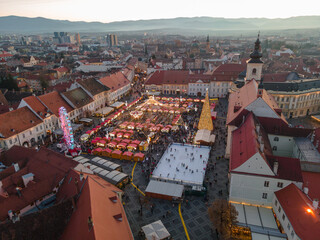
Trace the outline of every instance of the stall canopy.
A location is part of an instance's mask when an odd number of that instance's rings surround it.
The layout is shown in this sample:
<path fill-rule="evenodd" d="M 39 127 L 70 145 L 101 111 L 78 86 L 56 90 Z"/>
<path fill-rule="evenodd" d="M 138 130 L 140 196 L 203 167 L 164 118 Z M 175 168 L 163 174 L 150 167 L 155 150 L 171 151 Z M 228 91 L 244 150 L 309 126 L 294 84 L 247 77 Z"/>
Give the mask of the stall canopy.
<path fill-rule="evenodd" d="M 209 143 L 214 143 L 215 139 L 215 135 L 210 133 L 212 132 L 211 131 L 204 129 L 200 129 L 202 130 L 198 130 L 196 135 L 195 138 L 195 143 L 199 144 L 204 143 L 211 144 Z"/>
<path fill-rule="evenodd" d="M 165 182 L 153 180 L 151 180 L 148 185 L 145 191 L 147 193 L 151 193 L 156 194 L 169 196 L 177 198 L 181 198 L 183 193 L 184 187 L 183 185 L 172 183 Z"/>
<path fill-rule="evenodd" d="M 116 102 L 111 105 L 110 106 L 110 107 L 118 109 L 119 108 L 121 107 L 126 103 L 122 102 Z"/>
<path fill-rule="evenodd" d="M 147 240 L 160 240 L 165 239 L 170 237 L 170 235 L 169 233 L 163 224 L 161 220 L 159 220 L 157 221 L 147 225 L 143 226 L 142 229 L 145 235 Z"/>
<path fill-rule="evenodd" d="M 105 107 L 101 109 L 100 109 L 95 112 L 95 114 L 107 115 L 111 113 L 113 110 L 114 112 L 114 108 L 110 107 Z"/>

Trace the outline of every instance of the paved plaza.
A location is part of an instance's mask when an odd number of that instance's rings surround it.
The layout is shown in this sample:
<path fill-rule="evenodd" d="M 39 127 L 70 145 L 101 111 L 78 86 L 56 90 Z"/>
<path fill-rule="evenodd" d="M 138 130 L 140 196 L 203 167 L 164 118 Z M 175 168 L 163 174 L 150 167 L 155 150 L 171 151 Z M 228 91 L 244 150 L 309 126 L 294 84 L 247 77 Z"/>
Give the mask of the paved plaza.
<path fill-rule="evenodd" d="M 209 154 L 207 169 L 204 178 L 204 182 L 208 190 L 206 196 L 197 196 L 191 195 L 185 196 L 181 207 L 182 215 L 186 225 L 190 238 L 200 240 L 218 239 L 210 221 L 207 212 L 208 207 L 215 199 L 222 198 L 226 199 L 228 196 L 228 169 L 229 161 L 223 158 L 225 154 L 225 148 L 226 134 L 225 121 L 227 109 L 227 99 L 220 99 L 219 103 L 215 109 L 218 113 L 217 118 L 214 122 L 215 129 L 216 141 Z M 136 240 L 143 239 L 139 234 L 141 227 L 160 219 L 175 240 L 183 240 L 187 239 L 178 211 L 178 204 L 170 201 L 158 199 L 151 199 L 142 206 L 142 215 L 141 210 L 140 199 L 142 195 L 130 184 L 125 187 L 124 206 L 131 229 Z M 144 192 L 149 182 L 148 172 L 146 170 L 146 163 L 137 163 L 134 173 L 133 182 L 139 189 Z M 101 157 L 122 165 L 123 172 L 131 176 L 132 170 L 134 166 L 134 162 L 103 157 Z M 161 159 L 165 150 L 161 145 L 152 147 L 148 154 L 152 161 L 157 162 Z M 169 136 L 168 140 L 175 142 L 182 140 L 183 134 L 176 136 Z M 99 119 L 94 119 L 95 125 L 99 123 Z M 90 155 L 85 155 L 85 157 L 92 158 L 96 156 Z M 50 146 L 51 149 L 57 150 L 55 146 Z M 191 119 L 196 117 L 188 116 Z M 208 154 L 204 154 L 207 158 Z M 77 134 L 78 137 L 82 134 Z"/>
<path fill-rule="evenodd" d="M 215 127 L 215 134 L 217 134 L 216 142 L 213 147 L 214 150 L 210 152 L 209 165 L 205 177 L 205 183 L 208 188 L 207 196 L 186 196 L 181 206 L 183 218 L 185 222 L 190 238 L 191 239 L 203 240 L 218 239 L 213 228 L 207 212 L 208 207 L 215 199 L 222 198 L 226 199 L 228 195 L 228 171 L 229 161 L 223 158 L 225 151 L 225 120 L 227 108 L 227 101 L 223 98 L 216 109 L 218 112 L 218 119 L 214 121 Z M 166 200 L 156 199 L 150 199 L 150 203 L 142 207 L 142 215 L 141 217 L 139 199 L 141 195 L 132 185 L 127 185 L 125 189 L 125 210 L 135 239 L 144 239 L 138 234 L 141 227 L 147 224 L 151 223 L 160 219 L 168 230 L 174 240 L 185 240 L 186 236 L 182 225 L 178 210 L 178 205 Z M 149 181 L 143 172 L 142 164 L 138 163 L 135 169 L 133 183 L 137 186 L 144 192 Z M 135 163 L 118 160 L 109 159 L 122 165 L 125 173 L 130 174 Z M 153 157 L 159 160 L 163 155 L 154 153 Z M 150 209 L 153 204 L 154 210 Z M 187 204 L 185 200 L 189 200 Z"/>

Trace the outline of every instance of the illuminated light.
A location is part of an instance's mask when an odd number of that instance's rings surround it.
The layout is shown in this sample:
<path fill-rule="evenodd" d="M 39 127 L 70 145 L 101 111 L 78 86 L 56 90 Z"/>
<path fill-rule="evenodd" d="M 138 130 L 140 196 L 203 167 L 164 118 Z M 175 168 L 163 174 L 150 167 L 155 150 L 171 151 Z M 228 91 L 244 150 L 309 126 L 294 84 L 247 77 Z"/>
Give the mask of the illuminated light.
<path fill-rule="evenodd" d="M 307 209 L 308 214 L 309 213 L 312 213 L 312 210 L 311 209 Z"/>

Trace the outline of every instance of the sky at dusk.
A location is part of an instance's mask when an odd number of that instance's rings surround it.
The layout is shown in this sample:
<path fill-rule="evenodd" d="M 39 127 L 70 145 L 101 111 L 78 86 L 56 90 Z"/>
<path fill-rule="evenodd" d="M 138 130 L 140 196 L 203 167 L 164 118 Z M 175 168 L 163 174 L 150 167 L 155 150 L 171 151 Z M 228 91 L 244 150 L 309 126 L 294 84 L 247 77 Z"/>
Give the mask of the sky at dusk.
<path fill-rule="evenodd" d="M 145 0 L 123 0 L 121 1 L 113 0 L 34 0 L 0 0 L 0 16 L 4 16 L 13 15 L 31 17 L 43 17 L 55 19 L 77 21 L 94 21 L 107 22 L 128 20 L 151 19 L 204 16 L 214 17 L 237 18 L 244 17 L 248 18 L 255 17 L 278 18 L 285 18 L 295 16 L 320 15 L 320 0 L 314 0 L 295 1 L 289 0 L 270 0 L 266 1 L 250 0 L 217 0 L 163 0 L 159 1 Z"/>

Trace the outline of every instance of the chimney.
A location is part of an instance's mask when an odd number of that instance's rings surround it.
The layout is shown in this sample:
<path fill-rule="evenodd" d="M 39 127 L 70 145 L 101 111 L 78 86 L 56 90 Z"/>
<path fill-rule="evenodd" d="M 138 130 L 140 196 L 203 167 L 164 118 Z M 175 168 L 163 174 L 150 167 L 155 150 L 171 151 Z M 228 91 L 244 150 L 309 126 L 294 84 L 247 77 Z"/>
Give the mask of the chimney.
<path fill-rule="evenodd" d="M 279 164 L 277 161 L 274 162 L 273 171 L 275 174 L 276 176 L 278 174 L 278 170 Z"/>
<path fill-rule="evenodd" d="M 21 188 L 17 186 L 16 188 L 17 194 L 19 198 L 22 196 L 20 189 Z"/>
<path fill-rule="evenodd" d="M 306 195 L 308 195 L 308 191 L 309 191 L 308 187 L 304 187 L 303 190 Z"/>
<path fill-rule="evenodd" d="M 318 199 L 314 199 L 313 202 L 313 207 L 316 211 L 319 205 L 319 200 Z"/>
<path fill-rule="evenodd" d="M 80 181 L 82 181 L 84 176 L 82 172 L 80 174 Z"/>
<path fill-rule="evenodd" d="M 258 124 L 256 124 L 256 131 L 259 135 L 260 129 L 260 125 Z"/>
<path fill-rule="evenodd" d="M 14 215 L 12 210 L 9 210 L 8 213 L 9 219 L 12 220 L 13 216 Z"/>
<path fill-rule="evenodd" d="M 18 172 L 20 170 L 19 165 L 20 164 L 16 163 L 14 165 L 15 172 Z"/>
<path fill-rule="evenodd" d="M 264 150 L 264 142 L 261 141 L 260 144 L 260 150 L 263 154 Z"/>
<path fill-rule="evenodd" d="M 34 174 L 33 173 L 29 173 L 27 174 L 22 176 L 22 179 L 24 183 L 24 186 L 27 187 L 27 185 L 29 182 L 34 180 Z"/>

